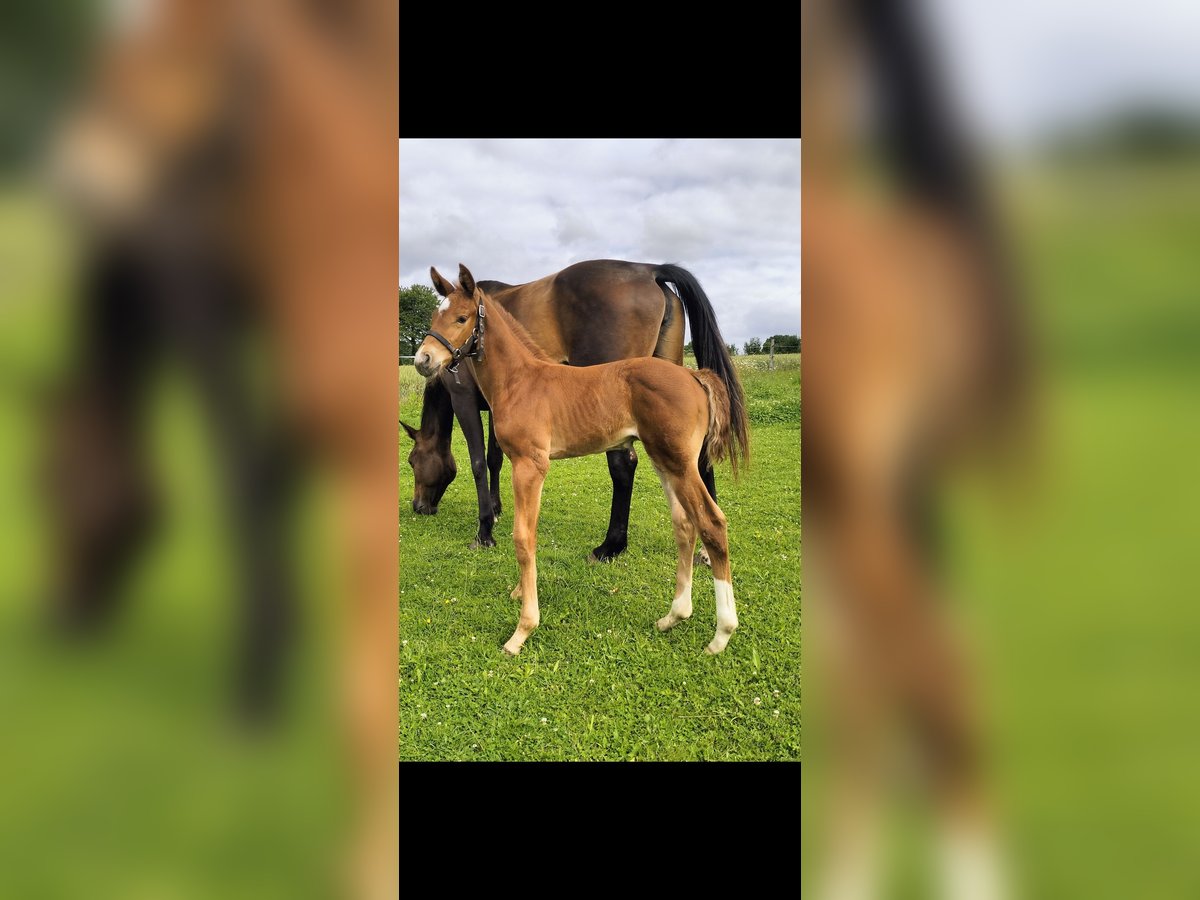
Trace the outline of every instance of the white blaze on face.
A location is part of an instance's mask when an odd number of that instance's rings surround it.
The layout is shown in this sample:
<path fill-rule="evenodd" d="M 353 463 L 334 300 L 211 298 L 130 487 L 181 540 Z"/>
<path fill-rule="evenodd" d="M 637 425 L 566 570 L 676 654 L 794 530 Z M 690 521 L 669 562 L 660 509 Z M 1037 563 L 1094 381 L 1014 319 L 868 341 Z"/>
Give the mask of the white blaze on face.
<path fill-rule="evenodd" d="M 444 312 L 449 308 L 450 304 L 450 300 L 448 297 L 442 299 L 438 305 L 437 310 L 439 313 Z"/>

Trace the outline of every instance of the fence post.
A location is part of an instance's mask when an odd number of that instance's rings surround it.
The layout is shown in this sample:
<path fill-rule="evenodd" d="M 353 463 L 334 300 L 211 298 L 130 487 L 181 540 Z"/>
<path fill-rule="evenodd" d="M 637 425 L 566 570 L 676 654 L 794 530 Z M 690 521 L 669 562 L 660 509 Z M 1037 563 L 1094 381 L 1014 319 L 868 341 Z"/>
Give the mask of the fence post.
<path fill-rule="evenodd" d="M 769 359 L 768 371 L 774 371 L 774 357 L 775 339 L 773 335 L 770 340 Z"/>

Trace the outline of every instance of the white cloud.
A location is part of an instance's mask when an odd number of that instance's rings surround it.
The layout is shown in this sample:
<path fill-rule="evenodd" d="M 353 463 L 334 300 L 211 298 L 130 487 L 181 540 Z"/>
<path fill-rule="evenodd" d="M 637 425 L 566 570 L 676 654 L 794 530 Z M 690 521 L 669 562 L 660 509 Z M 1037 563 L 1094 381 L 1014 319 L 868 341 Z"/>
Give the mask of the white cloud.
<path fill-rule="evenodd" d="M 800 331 L 800 144 L 794 140 L 400 140 L 400 284 L 427 283 L 430 264 L 445 274 L 464 262 L 478 278 L 520 283 L 548 275 L 574 262 L 598 257 L 654 263 L 675 262 L 692 271 L 710 296 L 726 339 L 740 345 L 750 337 Z"/>

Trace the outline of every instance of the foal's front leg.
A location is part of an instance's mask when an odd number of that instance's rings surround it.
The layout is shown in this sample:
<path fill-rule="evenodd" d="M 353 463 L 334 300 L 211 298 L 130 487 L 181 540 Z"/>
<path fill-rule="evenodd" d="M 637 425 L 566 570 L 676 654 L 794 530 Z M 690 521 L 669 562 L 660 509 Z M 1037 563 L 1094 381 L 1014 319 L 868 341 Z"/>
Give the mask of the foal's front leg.
<path fill-rule="evenodd" d="M 539 454 L 531 457 L 517 457 L 513 459 L 512 473 L 514 497 L 513 542 L 520 570 L 520 582 L 512 594 L 521 598 L 521 608 L 518 627 L 503 648 L 508 655 L 517 655 L 525 641 L 541 621 L 538 603 L 536 557 L 537 528 L 542 487 L 549 464 L 548 455 Z"/>

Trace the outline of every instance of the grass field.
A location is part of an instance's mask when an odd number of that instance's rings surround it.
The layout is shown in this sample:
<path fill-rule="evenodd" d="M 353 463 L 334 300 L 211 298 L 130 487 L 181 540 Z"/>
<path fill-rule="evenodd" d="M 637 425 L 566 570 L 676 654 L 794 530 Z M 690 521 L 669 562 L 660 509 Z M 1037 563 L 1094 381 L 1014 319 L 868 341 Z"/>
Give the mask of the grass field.
<path fill-rule="evenodd" d="M 611 564 L 589 565 L 585 557 L 604 535 L 612 486 L 603 455 L 553 462 L 543 492 L 538 551 L 541 624 L 517 658 L 509 659 L 499 649 L 516 625 L 518 604 L 508 596 L 518 577 L 511 541 L 511 488 L 507 459 L 502 477 L 504 512 L 495 529 L 496 549 L 471 551 L 478 512 L 465 443 L 456 426 L 453 449 L 460 471 L 433 518 L 411 514 L 412 472 L 406 461 L 408 438 L 400 431 L 400 759 L 405 760 L 795 760 L 800 756 L 800 356 L 778 357 L 776 372 L 758 371 L 754 358 L 741 370 L 751 416 L 753 465 L 737 484 L 725 465 L 717 468 L 718 497 L 729 522 L 731 567 L 741 627 L 718 658 L 701 653 L 716 627 L 711 573 L 698 567 L 694 583 L 695 615 L 664 636 L 653 627 L 672 602 L 676 554 L 667 505 L 654 470 L 642 451 L 632 499 L 629 550 Z M 410 366 L 400 371 L 400 418 L 418 422 L 423 381 Z"/>

